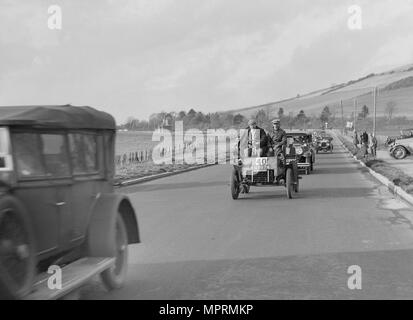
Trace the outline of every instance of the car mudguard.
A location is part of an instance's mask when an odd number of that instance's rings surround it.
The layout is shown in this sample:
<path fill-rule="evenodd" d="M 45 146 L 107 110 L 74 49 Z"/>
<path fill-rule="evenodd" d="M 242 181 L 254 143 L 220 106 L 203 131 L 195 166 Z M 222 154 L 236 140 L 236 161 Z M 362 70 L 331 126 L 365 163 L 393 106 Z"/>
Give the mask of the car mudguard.
<path fill-rule="evenodd" d="M 115 227 L 117 214 L 121 214 L 127 230 L 129 244 L 140 242 L 139 228 L 135 211 L 129 199 L 126 195 L 112 193 L 110 194 L 100 194 L 98 195 L 92 208 L 91 216 L 88 227 L 87 242 L 88 253 L 90 256 L 101 257 L 110 257 L 115 255 Z"/>

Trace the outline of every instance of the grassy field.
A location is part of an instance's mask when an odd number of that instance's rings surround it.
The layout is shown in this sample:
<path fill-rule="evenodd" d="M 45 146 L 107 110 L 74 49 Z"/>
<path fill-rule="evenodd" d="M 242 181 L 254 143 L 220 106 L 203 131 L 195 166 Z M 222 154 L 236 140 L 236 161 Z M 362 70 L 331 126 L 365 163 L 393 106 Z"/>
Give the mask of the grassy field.
<path fill-rule="evenodd" d="M 129 131 L 127 132 L 117 132 L 116 138 L 115 149 L 115 154 L 118 155 L 126 153 L 144 150 L 151 149 L 160 142 L 152 142 L 152 131 Z"/>
<path fill-rule="evenodd" d="M 413 70 L 409 71 L 402 71 L 400 70 L 379 75 L 376 75 L 349 85 L 346 85 L 339 88 L 331 88 L 320 90 L 316 92 L 284 101 L 235 110 L 231 110 L 232 113 L 240 113 L 248 118 L 255 115 L 258 110 L 263 109 L 269 112 L 270 117 L 276 117 L 279 107 L 283 107 L 286 115 L 292 112 L 295 116 L 300 110 L 304 110 L 307 115 L 319 115 L 324 107 L 328 105 L 333 114 L 337 117 L 341 117 L 341 111 L 340 100 L 343 100 L 343 110 L 346 117 L 350 116 L 354 110 L 354 99 L 357 98 L 358 102 L 358 113 L 360 109 L 365 104 L 372 112 L 373 108 L 373 102 L 372 87 L 377 85 L 380 90 L 392 83 L 396 83 L 401 80 L 413 76 Z M 385 114 L 385 109 L 389 101 L 396 102 L 396 116 L 406 116 L 413 119 L 413 87 L 403 87 L 390 90 L 381 90 L 378 95 L 377 100 L 377 115 L 381 116 Z"/>

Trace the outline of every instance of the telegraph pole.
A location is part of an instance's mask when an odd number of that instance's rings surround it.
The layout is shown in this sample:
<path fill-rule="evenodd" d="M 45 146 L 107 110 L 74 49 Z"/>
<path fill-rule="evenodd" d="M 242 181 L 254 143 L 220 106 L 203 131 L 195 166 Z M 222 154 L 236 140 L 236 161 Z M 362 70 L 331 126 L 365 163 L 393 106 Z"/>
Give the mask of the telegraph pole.
<path fill-rule="evenodd" d="M 373 94 L 373 110 L 374 108 L 373 117 L 373 134 L 376 135 L 376 125 L 377 107 L 376 108 L 377 100 L 377 87 L 374 87 Z"/>
<path fill-rule="evenodd" d="M 343 131 L 342 131 L 344 135 L 345 130 L 344 115 L 343 106 L 343 102 L 344 101 L 340 100 L 341 111 L 342 123 L 343 127 Z"/>
<path fill-rule="evenodd" d="M 354 121 L 353 119 L 354 132 L 356 129 L 357 113 L 357 100 L 355 97 L 354 102 Z"/>

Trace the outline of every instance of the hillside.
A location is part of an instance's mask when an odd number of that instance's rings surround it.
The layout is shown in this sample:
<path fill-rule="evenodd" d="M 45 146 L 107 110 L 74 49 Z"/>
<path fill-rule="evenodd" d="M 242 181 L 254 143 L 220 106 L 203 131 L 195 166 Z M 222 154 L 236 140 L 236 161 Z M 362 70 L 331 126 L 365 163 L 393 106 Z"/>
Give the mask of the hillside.
<path fill-rule="evenodd" d="M 354 80 L 328 88 L 315 91 L 302 96 L 256 106 L 227 111 L 234 114 L 239 113 L 246 117 L 254 116 L 258 110 L 263 109 L 268 112 L 270 116 L 275 117 L 279 108 L 283 106 L 285 114 L 291 113 L 296 114 L 303 109 L 307 115 L 318 115 L 326 104 L 337 116 L 341 116 L 340 100 L 343 100 L 343 110 L 345 116 L 350 116 L 354 110 L 354 99 L 357 99 L 357 103 L 359 107 L 358 112 L 361 106 L 366 105 L 371 110 L 373 110 L 373 96 L 372 91 L 374 86 L 377 86 L 379 90 L 377 100 L 377 116 L 384 115 L 387 104 L 391 101 L 395 103 L 396 107 L 395 116 L 404 116 L 413 119 L 413 65 L 409 65 L 379 74 L 373 74 Z"/>

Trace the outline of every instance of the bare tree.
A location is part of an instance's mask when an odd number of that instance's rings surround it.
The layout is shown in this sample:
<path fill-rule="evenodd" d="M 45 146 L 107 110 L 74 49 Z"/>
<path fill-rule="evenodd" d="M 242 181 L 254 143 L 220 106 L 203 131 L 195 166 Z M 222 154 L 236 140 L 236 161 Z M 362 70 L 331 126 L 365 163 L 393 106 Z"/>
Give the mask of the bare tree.
<path fill-rule="evenodd" d="M 391 100 L 392 101 L 387 102 L 385 109 L 385 113 L 386 115 L 388 120 L 391 121 L 396 111 L 396 107 L 397 103 L 395 101 Z"/>

